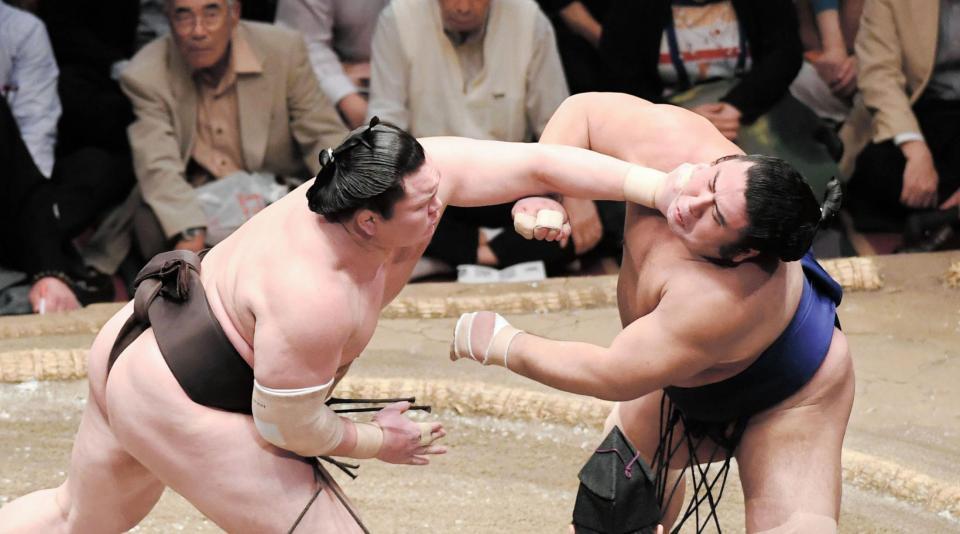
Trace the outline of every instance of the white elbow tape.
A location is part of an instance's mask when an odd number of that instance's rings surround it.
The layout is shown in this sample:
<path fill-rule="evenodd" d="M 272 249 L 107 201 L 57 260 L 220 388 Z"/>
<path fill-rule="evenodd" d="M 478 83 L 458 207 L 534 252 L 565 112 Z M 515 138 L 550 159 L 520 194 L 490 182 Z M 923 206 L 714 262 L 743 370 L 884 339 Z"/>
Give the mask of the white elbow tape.
<path fill-rule="evenodd" d="M 515 338 L 524 331 L 518 329 L 509 324 L 501 315 L 495 314 L 495 322 L 491 338 L 485 347 L 473 347 L 472 342 L 472 330 L 477 313 L 462 314 L 456 325 L 454 343 L 455 353 L 458 358 L 470 358 L 480 362 L 484 365 L 498 365 L 509 369 L 508 360 L 510 346 Z"/>
<path fill-rule="evenodd" d="M 657 170 L 636 165 L 631 165 L 624 180 L 623 187 L 623 191 L 625 200 L 639 204 L 649 208 L 656 208 L 655 202 L 657 193 L 664 183 L 666 179 L 667 174 Z"/>
<path fill-rule="evenodd" d="M 518 213 L 514 215 L 514 227 L 517 233 L 527 239 L 533 239 L 535 230 L 539 228 L 545 228 L 549 230 L 562 230 L 564 215 L 561 211 L 546 209 L 542 209 L 538 211 L 536 216 L 524 213 Z"/>
<path fill-rule="evenodd" d="M 337 414 L 325 404 L 334 383 L 332 378 L 328 383 L 315 387 L 295 389 L 276 389 L 265 387 L 255 381 L 252 402 L 252 413 L 256 427 L 263 438 L 274 445 L 306 457 L 325 455 L 337 448 L 343 439 L 344 423 Z M 376 456 L 382 443 L 383 435 L 378 425 L 371 423 L 357 423 L 357 443 L 352 452 L 343 455 L 358 458 L 368 458 Z"/>

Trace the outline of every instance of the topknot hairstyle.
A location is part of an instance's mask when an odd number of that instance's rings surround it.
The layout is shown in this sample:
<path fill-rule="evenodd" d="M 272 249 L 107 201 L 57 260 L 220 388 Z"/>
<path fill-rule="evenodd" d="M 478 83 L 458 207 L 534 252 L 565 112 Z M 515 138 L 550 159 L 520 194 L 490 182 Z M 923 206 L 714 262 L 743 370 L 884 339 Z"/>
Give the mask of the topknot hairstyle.
<path fill-rule="evenodd" d="M 328 148 L 319 154 L 321 168 L 314 183 L 307 191 L 308 205 L 311 210 L 334 222 L 340 222 L 350 218 L 358 209 L 370 209 L 388 219 L 392 216 L 395 203 L 404 196 L 403 178 L 419 169 L 425 160 L 424 148 L 413 136 L 396 126 L 373 117 L 368 125 L 355 129 L 337 148 Z"/>

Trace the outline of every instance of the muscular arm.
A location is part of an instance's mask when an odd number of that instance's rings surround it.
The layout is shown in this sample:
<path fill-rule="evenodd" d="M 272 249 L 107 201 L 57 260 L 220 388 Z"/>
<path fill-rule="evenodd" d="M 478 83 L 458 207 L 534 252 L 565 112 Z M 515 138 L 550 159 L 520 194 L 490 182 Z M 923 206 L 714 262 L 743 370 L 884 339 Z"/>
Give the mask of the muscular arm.
<path fill-rule="evenodd" d="M 459 206 L 477 206 L 503 203 L 523 197 L 555 192 L 574 197 L 613 200 L 624 200 L 623 181 L 631 165 L 615 158 L 579 148 L 556 145 L 473 140 L 464 138 L 439 137 L 422 139 L 422 143 L 441 175 L 439 196 L 444 203 Z"/>
<path fill-rule="evenodd" d="M 518 336 L 510 347 L 508 363 L 510 370 L 549 386 L 566 391 L 612 401 L 632 400 L 668 385 L 677 383 L 709 368 L 720 358 L 729 353 L 743 333 L 742 322 L 735 312 L 719 317 L 715 310 L 732 308 L 723 294 L 699 292 L 697 306 L 688 306 L 696 291 L 692 287 L 681 294 L 665 295 L 656 309 L 627 326 L 613 341 L 609 348 L 578 342 L 556 341 L 528 334 Z"/>
<path fill-rule="evenodd" d="M 294 303 L 282 298 L 270 298 L 259 305 L 253 342 L 254 354 L 254 375 L 257 383 L 268 388 L 286 390 L 314 387 L 331 382 L 341 364 L 344 347 L 351 334 L 351 330 L 345 321 L 327 320 L 314 318 L 307 319 L 303 314 L 304 302 Z M 342 455 L 354 449 L 357 435 L 353 421 L 344 417 L 338 417 L 343 433 L 338 445 L 326 454 Z M 327 296 L 334 302 L 339 300 L 327 290 Z M 330 410 L 323 406 L 320 410 Z M 293 451 L 299 454 L 306 451 Z"/>
<path fill-rule="evenodd" d="M 583 93 L 567 98 L 550 119 L 540 139 L 541 143 L 562 144 L 586 148 L 632 162 L 666 171 L 686 162 L 707 162 L 726 155 L 744 153 L 736 145 L 725 138 L 709 121 L 697 114 L 676 106 L 653 103 L 630 95 L 619 93 Z"/>

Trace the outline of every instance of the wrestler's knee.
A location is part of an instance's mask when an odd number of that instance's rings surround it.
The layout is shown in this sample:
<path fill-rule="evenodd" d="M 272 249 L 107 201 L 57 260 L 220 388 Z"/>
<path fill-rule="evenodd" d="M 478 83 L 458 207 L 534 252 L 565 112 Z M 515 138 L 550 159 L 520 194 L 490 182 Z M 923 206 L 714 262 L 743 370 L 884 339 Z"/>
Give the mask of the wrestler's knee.
<path fill-rule="evenodd" d="M 758 534 L 833 534 L 838 531 L 837 520 L 833 517 L 815 513 L 797 511 L 793 513 L 786 522 L 772 528 L 763 530 L 755 531 Z"/>

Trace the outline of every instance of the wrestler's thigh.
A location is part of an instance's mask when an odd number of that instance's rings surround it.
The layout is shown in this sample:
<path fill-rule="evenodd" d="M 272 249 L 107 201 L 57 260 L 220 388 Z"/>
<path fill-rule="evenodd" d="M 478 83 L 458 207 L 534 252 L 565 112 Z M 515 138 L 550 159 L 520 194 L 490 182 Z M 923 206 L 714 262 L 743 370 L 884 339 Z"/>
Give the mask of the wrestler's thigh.
<path fill-rule="evenodd" d="M 661 404 L 664 394 L 662 390 L 631 401 L 619 403 L 619 414 L 623 432 L 649 465 L 659 445 L 661 424 L 665 424 L 668 415 L 665 405 L 661 423 Z M 670 449 L 675 451 L 670 462 L 670 469 L 681 469 L 689 463 L 689 451 L 687 446 L 681 444 L 684 434 L 684 425 L 679 421 L 674 428 Z M 713 461 L 722 460 L 723 450 L 718 448 L 712 440 L 704 439 L 695 452 L 699 460 L 706 461 L 713 455 Z"/>
<path fill-rule="evenodd" d="M 831 351 L 810 383 L 784 402 L 751 418 L 736 454 L 745 499 L 747 530 L 751 532 L 767 530 L 784 524 L 794 516 L 827 517 L 836 520 L 839 514 L 841 489 L 841 456 L 842 444 L 853 401 L 854 385 L 853 369 L 845 341 L 841 334 L 835 336 Z"/>
<path fill-rule="evenodd" d="M 152 330 L 147 330 L 121 357 L 115 365 L 107 386 L 107 404 L 111 424 L 122 444 L 166 484 L 186 498 L 205 515 L 228 532 L 264 532 L 287 531 L 318 489 L 311 466 L 262 440 L 249 416 L 207 408 L 192 402 L 181 389 L 158 351 Z M 297 528 L 305 532 L 353 532 L 359 530 L 349 513 L 327 488 L 323 490 Z"/>
<path fill-rule="evenodd" d="M 122 532 L 134 527 L 149 513 L 161 496 L 165 486 L 122 447 L 112 432 L 104 417 L 92 399 L 88 399 L 73 446 L 67 480 L 57 491 L 57 502 L 66 513 L 70 532 Z"/>

